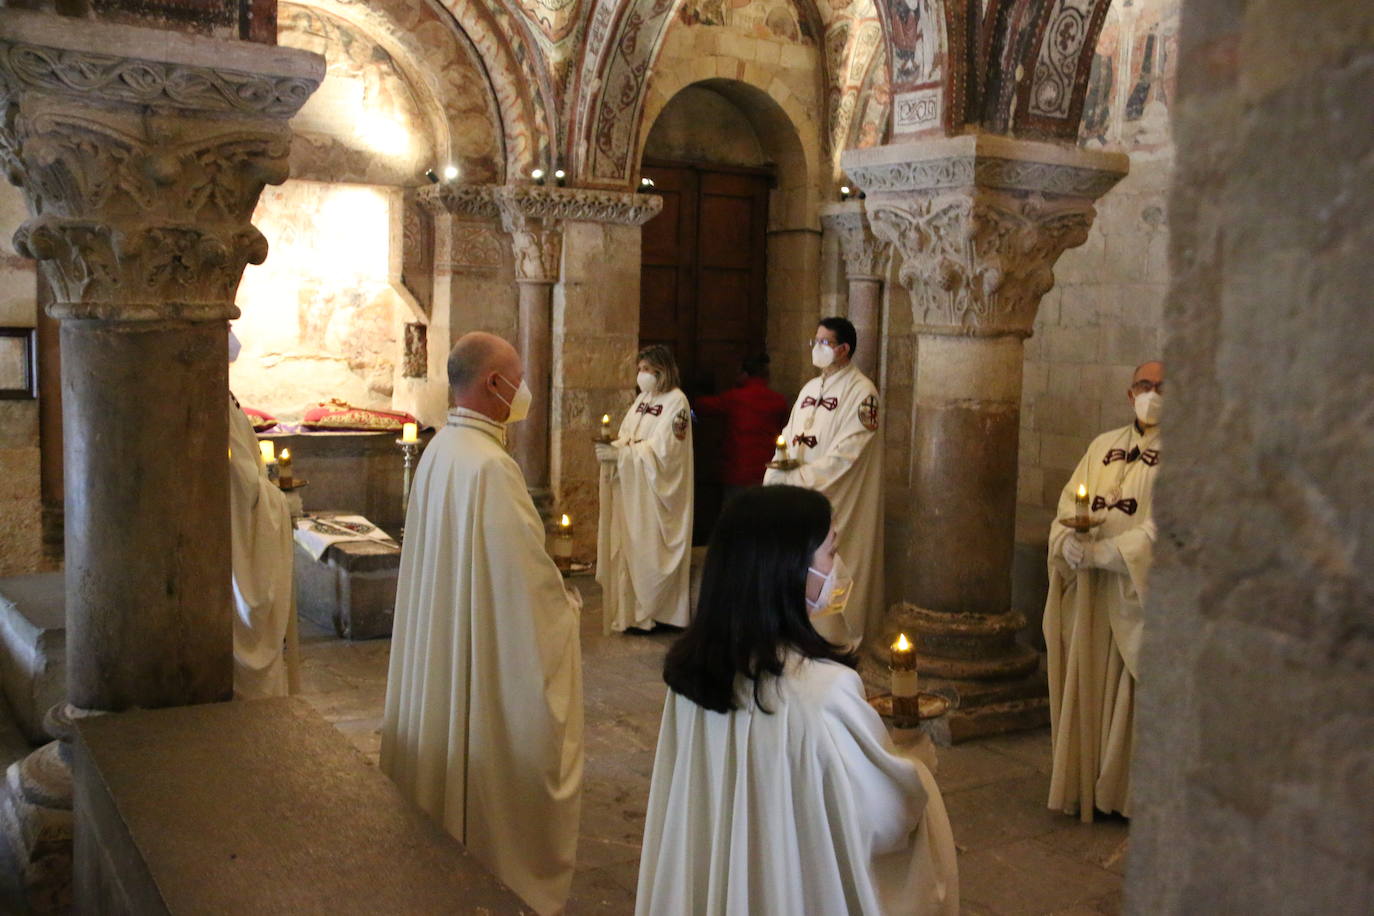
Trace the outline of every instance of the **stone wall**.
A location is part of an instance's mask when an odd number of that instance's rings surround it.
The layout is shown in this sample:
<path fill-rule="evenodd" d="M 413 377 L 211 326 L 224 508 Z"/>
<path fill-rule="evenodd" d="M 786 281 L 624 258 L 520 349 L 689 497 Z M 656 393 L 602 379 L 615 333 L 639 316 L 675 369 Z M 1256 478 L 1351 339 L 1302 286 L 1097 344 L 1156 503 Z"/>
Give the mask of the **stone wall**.
<path fill-rule="evenodd" d="M 1042 299 L 1032 338 L 1027 341 L 1019 447 L 1018 537 L 1043 546 L 1058 496 L 1091 439 L 1101 431 L 1129 423 L 1132 417 L 1125 393 L 1135 365 L 1160 355 L 1162 307 L 1168 285 L 1166 200 L 1174 152 L 1167 119 L 1175 85 L 1179 0 L 1138 0 L 1130 5 L 1111 5 L 1094 60 L 1079 142 L 1088 148 L 1125 151 L 1131 155 L 1131 173 L 1098 202 L 1096 220 L 1087 243 L 1062 255 L 1055 270 L 1056 286 Z"/>
<path fill-rule="evenodd" d="M 1186 1 L 1183 8 L 1179 98 L 1173 113 L 1180 155 L 1170 202 L 1172 283 L 1165 318 L 1173 404 L 1163 423 L 1169 447 L 1158 484 L 1156 514 L 1160 535 L 1147 605 L 1137 721 L 1133 817 L 1126 903 L 1132 913 L 1358 913 L 1374 898 L 1374 565 L 1374 314 L 1369 307 L 1374 278 L 1374 134 L 1369 129 L 1369 100 L 1374 97 L 1374 7 L 1362 0 L 1239 2 Z"/>
<path fill-rule="evenodd" d="M 39 421 L 39 401 L 0 399 L 0 577 L 38 571 L 42 565 Z M 13 249 L 12 235 L 28 214 L 21 191 L 7 183 L 0 183 L 0 327 L 32 328 L 37 321 L 35 262 L 18 256 Z"/>
<path fill-rule="evenodd" d="M 644 158 L 752 167 L 764 166 L 770 162 L 753 126 L 742 111 L 722 95 L 702 86 L 688 86 L 675 95 L 667 104 L 653 124 L 644 148 Z M 711 125 L 710 131 L 702 130 L 703 125 Z"/>

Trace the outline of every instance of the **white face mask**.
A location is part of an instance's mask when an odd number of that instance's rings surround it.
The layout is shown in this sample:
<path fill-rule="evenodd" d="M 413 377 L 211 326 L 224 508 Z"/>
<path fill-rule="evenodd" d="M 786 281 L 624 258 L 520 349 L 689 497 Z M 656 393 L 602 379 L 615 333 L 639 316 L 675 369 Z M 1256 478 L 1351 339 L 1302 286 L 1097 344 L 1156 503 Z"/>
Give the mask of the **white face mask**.
<path fill-rule="evenodd" d="M 532 399 L 532 395 L 523 379 L 518 387 L 498 373 L 497 377 L 516 390 L 512 400 L 508 401 L 497 392 L 497 396 L 508 406 L 510 410 L 505 422 L 509 424 L 524 420 L 528 415 Z"/>
<path fill-rule="evenodd" d="M 833 557 L 833 564 L 829 573 L 824 573 L 810 566 L 808 570 L 809 574 L 823 579 L 821 589 L 816 600 L 806 598 L 809 615 L 814 618 L 839 614 L 845 609 L 853 584 L 841 557 L 836 553 Z"/>
<path fill-rule="evenodd" d="M 815 367 L 821 369 L 826 369 L 834 362 L 835 354 L 833 347 L 818 343 L 813 345 L 812 350 L 812 362 Z"/>
<path fill-rule="evenodd" d="M 1162 398 L 1159 393 L 1151 391 L 1136 395 L 1134 402 L 1134 409 L 1137 419 L 1142 427 L 1149 427 L 1157 425 L 1160 421 L 1162 406 Z"/>
<path fill-rule="evenodd" d="M 228 331 L 228 362 L 232 363 L 236 361 L 240 354 L 241 348 L 241 343 L 232 330 Z"/>
<path fill-rule="evenodd" d="M 639 372 L 636 376 L 636 382 L 641 391 L 646 394 L 652 394 L 656 392 L 657 386 L 657 376 L 649 372 Z"/>

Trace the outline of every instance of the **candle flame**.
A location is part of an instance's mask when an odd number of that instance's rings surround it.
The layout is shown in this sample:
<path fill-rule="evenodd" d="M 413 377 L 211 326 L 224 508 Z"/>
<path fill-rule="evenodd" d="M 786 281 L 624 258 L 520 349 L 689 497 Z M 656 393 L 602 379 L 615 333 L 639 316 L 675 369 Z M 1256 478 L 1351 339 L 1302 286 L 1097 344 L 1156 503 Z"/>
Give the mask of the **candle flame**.
<path fill-rule="evenodd" d="M 911 650 L 912 645 L 904 633 L 901 633 L 896 641 L 891 645 L 894 650 L 905 652 Z"/>
<path fill-rule="evenodd" d="M 291 456 L 289 448 L 284 448 L 280 455 L 281 460 L 289 461 Z"/>
<path fill-rule="evenodd" d="M 1087 493 L 1086 484 L 1080 484 L 1077 489 L 1077 498 L 1082 499 L 1086 498 L 1088 494 Z"/>
<path fill-rule="evenodd" d="M 786 441 L 784 435 L 779 435 L 776 440 L 776 445 L 780 448 L 784 446 Z"/>
<path fill-rule="evenodd" d="M 566 514 L 562 514 L 561 518 L 559 523 L 561 528 L 567 528 L 571 526 L 571 522 L 570 516 Z"/>
<path fill-rule="evenodd" d="M 603 414 L 600 422 L 604 425 L 609 425 L 610 421 L 610 418 L 608 414 Z"/>

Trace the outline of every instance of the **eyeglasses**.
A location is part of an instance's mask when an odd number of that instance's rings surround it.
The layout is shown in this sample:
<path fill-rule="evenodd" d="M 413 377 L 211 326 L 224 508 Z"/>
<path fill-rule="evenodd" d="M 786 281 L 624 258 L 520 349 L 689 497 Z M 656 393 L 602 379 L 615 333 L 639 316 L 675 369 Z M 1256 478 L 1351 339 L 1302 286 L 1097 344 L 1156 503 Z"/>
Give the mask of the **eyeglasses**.
<path fill-rule="evenodd" d="M 1141 379 L 1132 383 L 1130 387 L 1130 391 L 1136 394 L 1141 394 L 1153 391 L 1162 394 L 1165 381 L 1153 382 L 1147 379 Z"/>
<path fill-rule="evenodd" d="M 806 346 L 808 350 L 812 349 L 816 346 L 823 346 L 832 349 L 840 344 L 831 341 L 820 339 L 813 339 L 807 342 Z"/>

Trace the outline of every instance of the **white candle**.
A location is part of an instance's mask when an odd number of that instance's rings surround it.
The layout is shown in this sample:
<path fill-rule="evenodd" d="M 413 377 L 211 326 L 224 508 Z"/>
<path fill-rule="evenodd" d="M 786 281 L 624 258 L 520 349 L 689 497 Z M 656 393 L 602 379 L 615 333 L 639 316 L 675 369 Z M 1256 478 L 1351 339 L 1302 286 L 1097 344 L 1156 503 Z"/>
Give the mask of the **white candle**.
<path fill-rule="evenodd" d="M 919 715 L 919 695 L 915 648 L 904 633 L 900 633 L 898 639 L 890 646 L 891 692 L 893 699 L 892 710 L 894 715 L 910 717 Z"/>
<path fill-rule="evenodd" d="M 291 484 L 293 479 L 291 453 L 289 448 L 284 448 L 281 452 L 278 460 L 279 476 L 279 483 L 283 485 L 287 485 Z"/>
<path fill-rule="evenodd" d="M 559 529 L 554 539 L 554 547 L 553 554 L 556 559 L 570 560 L 572 555 L 573 539 L 571 528 L 571 520 L 569 515 L 563 513 L 559 522 Z"/>
<path fill-rule="evenodd" d="M 403 426 L 403 430 L 402 441 L 408 443 L 418 443 L 418 427 L 416 423 L 406 422 Z"/>
<path fill-rule="evenodd" d="M 774 459 L 775 462 L 784 462 L 788 460 L 788 456 L 786 439 L 783 435 L 779 435 L 776 440 L 776 449 Z"/>
<path fill-rule="evenodd" d="M 275 461 L 275 444 L 271 441 L 260 441 L 259 444 L 262 459 L 265 463 L 269 464 Z"/>
<path fill-rule="evenodd" d="M 1085 484 L 1080 484 L 1077 489 L 1075 500 L 1075 504 L 1076 516 L 1079 521 L 1087 521 L 1090 515 L 1090 505 L 1088 497 L 1088 492 Z"/>

